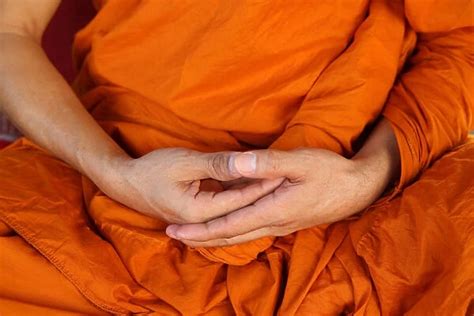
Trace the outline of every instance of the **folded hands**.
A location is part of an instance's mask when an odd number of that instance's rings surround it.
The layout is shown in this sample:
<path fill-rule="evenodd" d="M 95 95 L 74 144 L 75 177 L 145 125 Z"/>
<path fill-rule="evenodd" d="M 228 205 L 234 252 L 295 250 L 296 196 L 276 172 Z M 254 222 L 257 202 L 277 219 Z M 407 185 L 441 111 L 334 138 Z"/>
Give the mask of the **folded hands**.
<path fill-rule="evenodd" d="M 287 151 L 269 149 L 246 152 L 227 152 L 203 153 L 181 148 L 159 149 L 137 159 L 121 159 L 115 162 L 114 173 L 110 181 L 105 181 L 101 188 L 110 197 L 144 214 L 159 218 L 169 223 L 166 232 L 169 236 L 193 247 L 208 247 L 232 245 L 268 236 L 281 236 L 316 225 L 335 222 L 359 212 L 375 201 L 399 172 L 400 159 L 395 139 L 389 124 L 383 121 L 375 129 L 360 151 L 350 159 L 324 149 L 304 148 Z"/>

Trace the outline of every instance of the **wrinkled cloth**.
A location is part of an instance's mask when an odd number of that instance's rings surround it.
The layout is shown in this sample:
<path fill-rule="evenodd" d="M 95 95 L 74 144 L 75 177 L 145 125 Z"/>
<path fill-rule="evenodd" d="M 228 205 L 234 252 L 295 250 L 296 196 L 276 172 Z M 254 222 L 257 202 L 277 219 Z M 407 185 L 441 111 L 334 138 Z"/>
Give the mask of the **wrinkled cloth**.
<path fill-rule="evenodd" d="M 96 1 L 99 12 L 92 22 L 76 36 L 74 55 L 80 73 L 73 86 L 83 103 L 97 121 L 130 155 L 137 157 L 159 148 L 184 147 L 207 152 L 261 148 L 291 149 L 303 146 L 329 149 L 350 158 L 357 151 L 377 119 L 383 115 L 393 126 L 401 154 L 401 176 L 394 190 L 356 217 L 330 225 L 323 225 L 278 238 L 264 238 L 237 246 L 193 249 L 165 236 L 166 223 L 140 214 L 106 197 L 86 178 L 24 138 L 0 153 L 0 218 L 5 268 L 0 268 L 0 280 L 18 280 L 15 290 L 4 281 L 0 287 L 0 304 L 8 311 L 41 310 L 86 313 L 155 313 L 163 315 L 275 315 L 331 315 L 344 313 L 397 315 L 402 314 L 464 314 L 474 296 L 474 214 L 474 142 L 465 140 L 472 121 L 473 62 L 472 1 L 381 1 L 225 1 Z M 38 279 L 53 285 L 47 294 L 31 292 Z M 50 298 L 61 295 L 67 299 L 59 302 Z"/>

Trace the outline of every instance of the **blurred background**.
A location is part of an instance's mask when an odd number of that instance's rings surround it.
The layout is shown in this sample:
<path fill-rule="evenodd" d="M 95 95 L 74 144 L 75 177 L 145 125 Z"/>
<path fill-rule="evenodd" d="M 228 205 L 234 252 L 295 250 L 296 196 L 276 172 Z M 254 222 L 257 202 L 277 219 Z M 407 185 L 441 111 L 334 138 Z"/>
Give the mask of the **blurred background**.
<path fill-rule="evenodd" d="M 91 20 L 95 13 L 95 9 L 92 5 L 92 0 L 62 0 L 61 4 L 46 31 L 45 32 L 42 44 L 49 58 L 68 82 L 72 82 L 75 74 L 72 62 L 72 45 L 74 34 Z M 0 149 L 21 135 L 0 111 Z"/>

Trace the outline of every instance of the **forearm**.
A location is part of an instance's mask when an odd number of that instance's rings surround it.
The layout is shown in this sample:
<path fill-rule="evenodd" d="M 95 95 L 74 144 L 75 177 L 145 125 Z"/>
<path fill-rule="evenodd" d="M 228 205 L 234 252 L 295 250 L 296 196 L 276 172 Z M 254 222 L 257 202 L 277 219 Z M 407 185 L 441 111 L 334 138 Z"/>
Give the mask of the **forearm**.
<path fill-rule="evenodd" d="M 392 181 L 396 180 L 400 174 L 400 155 L 396 138 L 390 124 L 386 119 L 382 118 L 369 136 L 360 151 L 351 159 L 357 164 L 358 168 L 363 174 L 366 180 L 365 184 L 370 188 L 369 193 L 373 199 L 378 198 Z"/>
<path fill-rule="evenodd" d="M 104 177 L 104 173 L 109 172 L 111 164 L 121 159 L 128 159 L 127 155 L 103 130 L 85 109 L 71 89 L 47 58 L 41 48 L 34 39 L 26 36 L 10 33 L 0 33 L 0 99 L 0 108 L 21 131 L 29 138 L 95 181 L 99 181 Z"/>

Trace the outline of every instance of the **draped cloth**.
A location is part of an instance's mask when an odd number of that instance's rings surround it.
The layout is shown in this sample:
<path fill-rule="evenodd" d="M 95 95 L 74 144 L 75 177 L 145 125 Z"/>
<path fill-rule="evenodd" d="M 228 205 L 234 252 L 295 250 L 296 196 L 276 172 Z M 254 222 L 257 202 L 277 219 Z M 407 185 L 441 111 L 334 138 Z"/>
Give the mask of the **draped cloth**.
<path fill-rule="evenodd" d="M 474 142 L 466 139 L 472 120 L 474 78 L 473 1 L 358 0 L 350 1 L 177 1 L 97 0 L 98 15 L 75 37 L 74 58 L 80 72 L 73 86 L 82 102 L 99 124 L 134 158 L 164 147 L 184 147 L 206 152 L 263 148 L 290 149 L 300 147 L 326 148 L 349 158 L 358 150 L 379 117 L 385 117 L 394 129 L 401 155 L 401 175 L 392 191 L 358 215 L 331 225 L 322 225 L 277 238 L 268 237 L 235 246 L 192 249 L 164 235 L 165 222 L 142 215 L 108 198 L 85 177 L 24 138 L 0 152 L 0 311 L 6 315 L 26 313 L 138 314 L 179 315 L 328 315 L 351 313 L 358 315 L 441 314 L 465 313 L 474 299 L 474 192 Z"/>

